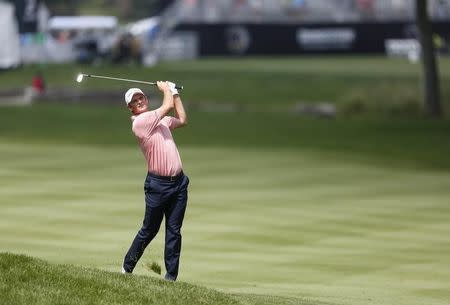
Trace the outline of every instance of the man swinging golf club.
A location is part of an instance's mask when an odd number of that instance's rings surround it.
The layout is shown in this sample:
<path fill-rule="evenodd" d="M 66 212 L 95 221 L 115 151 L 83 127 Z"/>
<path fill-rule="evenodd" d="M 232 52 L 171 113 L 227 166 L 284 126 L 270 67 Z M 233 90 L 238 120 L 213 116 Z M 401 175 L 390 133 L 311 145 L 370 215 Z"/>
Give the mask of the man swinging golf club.
<path fill-rule="evenodd" d="M 143 224 L 134 239 L 124 259 L 122 273 L 131 273 L 148 245 L 157 234 L 164 215 L 166 228 L 164 257 L 166 270 L 165 280 L 175 281 L 178 274 L 181 245 L 181 228 L 187 203 L 189 178 L 183 173 L 180 156 L 171 133 L 173 129 L 185 126 L 187 122 L 186 114 L 180 97 L 174 83 L 169 82 L 157 81 L 157 87 L 164 94 L 162 104 L 157 110 L 149 111 L 148 99 L 139 88 L 131 88 L 125 94 L 125 100 L 129 109 L 132 113 L 132 130 L 138 140 L 141 149 L 147 162 L 148 170 L 144 185 L 145 197 L 145 212 Z M 173 108 L 175 116 L 167 116 Z"/>

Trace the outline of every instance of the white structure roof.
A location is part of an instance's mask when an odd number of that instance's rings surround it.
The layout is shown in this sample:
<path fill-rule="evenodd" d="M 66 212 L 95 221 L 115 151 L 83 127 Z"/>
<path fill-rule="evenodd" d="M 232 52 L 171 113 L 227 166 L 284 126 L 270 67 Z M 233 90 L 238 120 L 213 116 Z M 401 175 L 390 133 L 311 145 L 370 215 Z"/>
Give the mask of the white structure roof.
<path fill-rule="evenodd" d="M 48 30 L 76 30 L 99 29 L 115 29 L 118 25 L 118 21 L 116 17 L 112 16 L 56 16 L 49 19 Z"/>

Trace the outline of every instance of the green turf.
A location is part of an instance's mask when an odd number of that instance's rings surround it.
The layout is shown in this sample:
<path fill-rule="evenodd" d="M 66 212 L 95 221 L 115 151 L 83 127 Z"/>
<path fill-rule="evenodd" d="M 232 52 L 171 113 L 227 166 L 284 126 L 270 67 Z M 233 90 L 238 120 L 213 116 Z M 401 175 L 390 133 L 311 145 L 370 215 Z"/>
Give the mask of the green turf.
<path fill-rule="evenodd" d="M 238 295 L 238 302 L 277 304 L 295 304 L 304 300 L 337 304 L 390 304 L 394 305 L 447 304 L 450 298 L 449 281 L 450 190 L 448 121 L 405 120 L 400 122 L 348 120 L 327 121 L 307 120 L 281 114 L 219 114 L 192 112 L 188 128 L 175 132 L 186 171 L 191 179 L 189 205 L 185 221 L 180 280 Z M 71 264 L 118 272 L 123 257 L 142 220 L 143 206 L 142 182 L 145 174 L 143 158 L 129 130 L 128 114 L 121 109 L 101 107 L 40 107 L 2 108 L 0 114 L 0 211 L 0 250 L 31 255 L 56 263 Z M 139 275 L 158 276 L 145 266 L 154 261 L 162 265 L 163 234 L 159 234 L 148 250 L 136 270 Z M 293 297 L 301 299 L 286 299 L 278 297 Z"/>
<path fill-rule="evenodd" d="M 2 297 L 2 304 L 16 305 L 23 304 L 75 304 L 79 305 L 86 304 L 159 304 L 223 304 L 230 305 L 239 303 L 231 297 L 218 292 L 186 284 L 176 284 L 155 279 L 117 274 L 96 270 L 63 265 L 59 266 L 50 265 L 45 262 L 27 257 L 8 254 L 0 254 L 0 293 Z"/>
<path fill-rule="evenodd" d="M 223 293 L 210 289 L 185 283 L 173 283 L 148 277 L 123 275 L 94 269 L 82 268 L 69 265 L 51 265 L 44 261 L 21 255 L 15 255 L 7 253 L 0 253 L 0 292 L 2 304 L 14 305 L 31 304 L 41 305 L 60 304 L 74 304 L 78 305 L 97 304 L 113 305 L 154 304 L 161 305 L 166 304 L 171 305 L 180 304 L 184 305 L 197 304 L 237 305 L 259 305 L 270 304 L 315 305 L 320 303 L 294 298 L 279 298 L 254 295 L 233 295 Z"/>
<path fill-rule="evenodd" d="M 388 59 L 384 57 L 295 57 L 291 58 L 207 59 L 202 60 L 163 63 L 151 68 L 136 66 L 112 66 L 107 64 L 98 66 L 62 65 L 48 65 L 41 67 L 49 88 L 68 88 L 74 90 L 114 90 L 124 91 L 131 84 L 97 79 L 87 79 L 80 84 L 74 82 L 78 72 L 146 80 L 169 79 L 184 85 L 183 97 L 187 101 L 194 103 L 216 103 L 237 104 L 252 110 L 265 109 L 285 111 L 297 103 L 326 102 L 336 103 L 343 114 L 366 113 L 373 113 L 393 116 L 408 115 L 416 115 L 420 109 L 421 97 L 421 64 L 412 64 L 404 59 Z M 0 89 L 13 88 L 20 88 L 31 83 L 32 75 L 39 67 L 27 67 L 0 74 Z M 443 101 L 446 110 L 450 105 L 450 87 L 445 85 L 450 82 L 450 58 L 444 57 L 439 60 Z M 145 92 L 153 92 L 149 87 Z"/>

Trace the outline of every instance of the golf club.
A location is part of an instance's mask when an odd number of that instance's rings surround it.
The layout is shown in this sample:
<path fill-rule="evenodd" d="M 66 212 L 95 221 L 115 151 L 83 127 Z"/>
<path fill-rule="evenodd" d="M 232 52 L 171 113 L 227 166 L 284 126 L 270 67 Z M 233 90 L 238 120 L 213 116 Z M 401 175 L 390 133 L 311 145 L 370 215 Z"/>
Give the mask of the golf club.
<path fill-rule="evenodd" d="M 98 78 L 105 79 L 115 80 L 122 81 L 130 82 L 147 84 L 156 86 L 157 84 L 154 82 L 152 82 L 137 80 L 128 79 L 120 78 L 105 76 L 96 75 L 80 73 L 77 77 L 76 80 L 79 84 L 80 83 L 82 82 L 84 77 Z M 183 90 L 183 86 L 181 86 L 175 85 L 175 88 L 179 90 Z"/>

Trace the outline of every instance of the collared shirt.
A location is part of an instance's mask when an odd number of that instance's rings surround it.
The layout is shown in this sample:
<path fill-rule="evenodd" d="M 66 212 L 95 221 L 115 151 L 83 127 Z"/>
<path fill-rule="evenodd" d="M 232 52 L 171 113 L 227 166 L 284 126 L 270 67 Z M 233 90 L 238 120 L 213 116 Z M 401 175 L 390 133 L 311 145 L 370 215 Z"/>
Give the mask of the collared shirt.
<path fill-rule="evenodd" d="M 182 162 L 177 148 L 171 133 L 171 131 L 181 125 L 180 120 L 174 117 L 166 116 L 162 119 L 157 110 L 142 113 L 135 117 L 132 117 L 132 130 L 138 140 L 139 144 L 147 163 L 148 171 L 154 174 L 162 176 L 175 176 L 181 172 L 182 168 Z"/>

